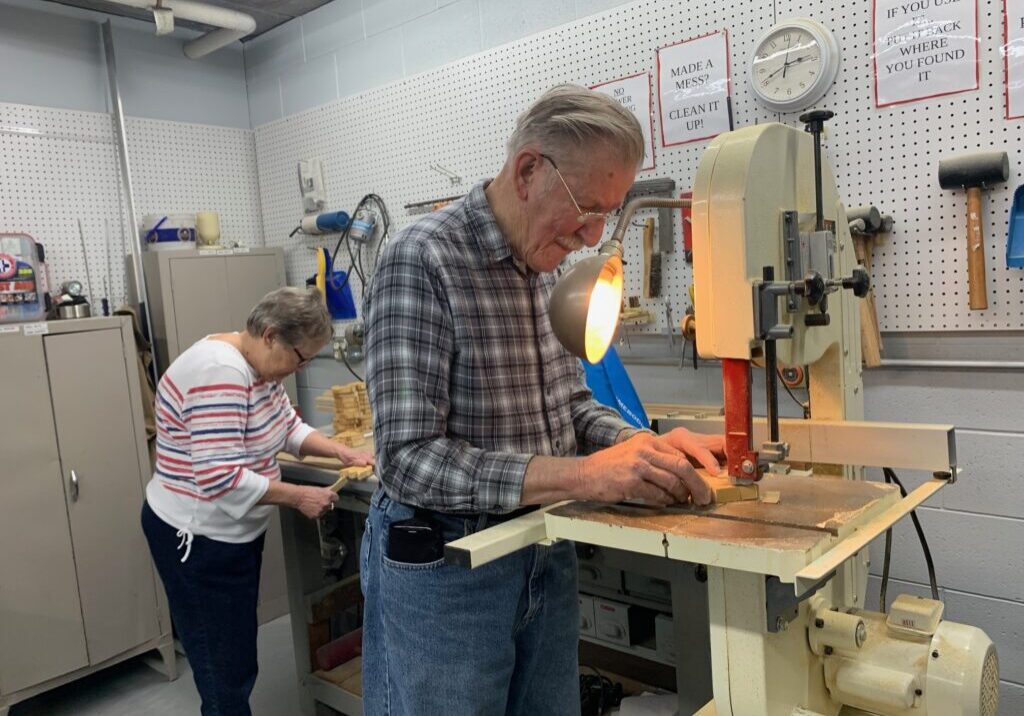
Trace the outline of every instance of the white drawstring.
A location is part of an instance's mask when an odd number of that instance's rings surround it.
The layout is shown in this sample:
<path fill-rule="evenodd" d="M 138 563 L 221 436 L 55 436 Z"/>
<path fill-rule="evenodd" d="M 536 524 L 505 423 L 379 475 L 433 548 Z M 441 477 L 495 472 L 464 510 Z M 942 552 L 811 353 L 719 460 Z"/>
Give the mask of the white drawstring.
<path fill-rule="evenodd" d="M 176 536 L 180 538 L 180 541 L 176 549 L 180 550 L 184 545 L 185 549 L 185 553 L 179 562 L 184 563 L 189 557 L 194 537 L 193 533 L 187 528 L 182 528 L 177 531 Z"/>

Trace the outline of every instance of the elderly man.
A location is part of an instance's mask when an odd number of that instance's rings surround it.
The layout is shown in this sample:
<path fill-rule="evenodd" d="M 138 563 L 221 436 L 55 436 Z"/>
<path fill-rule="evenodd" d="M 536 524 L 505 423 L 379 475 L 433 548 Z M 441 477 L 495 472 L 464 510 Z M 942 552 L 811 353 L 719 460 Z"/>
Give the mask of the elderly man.
<path fill-rule="evenodd" d="M 558 499 L 584 499 L 611 502 L 638 498 L 656 504 L 710 500 L 710 489 L 695 472 L 687 456 L 716 471 L 723 441 L 676 431 L 660 437 L 630 429 L 616 413 L 592 401 L 578 362 L 556 341 L 548 319 L 548 303 L 558 267 L 570 252 L 599 242 L 608 213 L 620 208 L 645 152 L 641 129 L 635 118 L 609 97 L 567 84 L 548 91 L 518 119 L 503 168 L 495 179 L 477 184 L 463 200 L 408 227 L 384 249 L 367 302 L 367 383 L 375 417 L 374 428 L 381 489 L 374 495 L 362 545 L 361 574 L 366 603 L 363 654 L 364 711 L 368 714 L 578 714 L 577 563 L 572 543 L 530 547 L 474 570 L 443 564 L 443 544 Z"/>

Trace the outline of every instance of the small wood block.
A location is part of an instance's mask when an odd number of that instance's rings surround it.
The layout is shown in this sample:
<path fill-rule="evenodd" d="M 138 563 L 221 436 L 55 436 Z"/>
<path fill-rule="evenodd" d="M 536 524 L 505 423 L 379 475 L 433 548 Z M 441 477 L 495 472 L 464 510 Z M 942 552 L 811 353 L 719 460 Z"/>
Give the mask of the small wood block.
<path fill-rule="evenodd" d="M 780 497 L 781 493 L 776 490 L 771 491 L 765 491 L 760 498 L 761 502 L 772 504 L 778 504 L 780 501 Z"/>
<path fill-rule="evenodd" d="M 722 504 L 745 500 L 757 500 L 759 496 L 759 488 L 757 484 L 743 485 L 736 485 L 728 475 L 710 475 L 701 469 L 701 474 L 709 484 L 714 494 L 713 503 Z"/>
<path fill-rule="evenodd" d="M 372 476 L 374 470 L 373 466 L 351 466 L 349 467 L 341 468 L 339 471 L 339 477 L 349 480 L 364 480 Z"/>

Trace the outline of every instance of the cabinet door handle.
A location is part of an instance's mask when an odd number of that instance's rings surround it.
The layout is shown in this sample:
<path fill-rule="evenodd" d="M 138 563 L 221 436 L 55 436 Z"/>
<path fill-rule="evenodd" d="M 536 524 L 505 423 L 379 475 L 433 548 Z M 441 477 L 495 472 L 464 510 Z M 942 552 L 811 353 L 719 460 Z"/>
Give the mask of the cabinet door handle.
<path fill-rule="evenodd" d="M 76 472 L 72 469 L 70 472 L 70 477 L 71 499 L 74 502 L 78 500 L 79 494 L 79 480 Z"/>

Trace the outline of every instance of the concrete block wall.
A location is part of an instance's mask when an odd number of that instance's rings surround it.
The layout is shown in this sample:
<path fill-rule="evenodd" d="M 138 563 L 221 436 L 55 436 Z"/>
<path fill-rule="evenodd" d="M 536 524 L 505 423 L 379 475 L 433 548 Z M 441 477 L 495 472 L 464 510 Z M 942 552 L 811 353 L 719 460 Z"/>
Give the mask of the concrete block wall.
<path fill-rule="evenodd" d="M 96 112 L 110 112 L 106 67 L 100 24 L 110 18 L 112 22 L 119 85 L 126 116 L 250 129 L 242 43 L 236 43 L 197 61 L 183 56 L 182 44 L 200 33 L 179 29 L 172 35 L 156 38 L 153 24 L 35 0 L 0 0 L 0 102 Z"/>
<path fill-rule="evenodd" d="M 997 645 L 1001 668 L 1001 714 L 1024 714 L 1024 377 L 1020 372 L 880 369 L 864 371 L 866 419 L 882 421 L 953 424 L 957 430 L 958 461 L 963 470 L 958 481 L 942 490 L 918 511 L 932 553 L 947 619 L 977 626 L 987 632 Z M 721 401 L 721 373 L 712 366 L 698 370 L 628 364 L 628 370 L 643 401 L 690 403 Z M 913 524 L 908 517 L 894 527 L 888 603 L 902 592 L 930 597 L 927 572 Z M 867 607 L 877 609 L 884 539 L 880 538 L 872 544 Z M 931 475 L 896 471 L 908 490 Z M 781 408 L 788 413 L 788 399 L 781 393 Z M 877 471 L 871 479 L 882 479 Z"/>
<path fill-rule="evenodd" d="M 531 34 L 624 4 L 623 0 L 526 0 L 518 3 L 505 0 L 336 0 L 245 43 L 245 72 L 252 128 L 340 98 L 350 96 L 436 67 Z"/>

